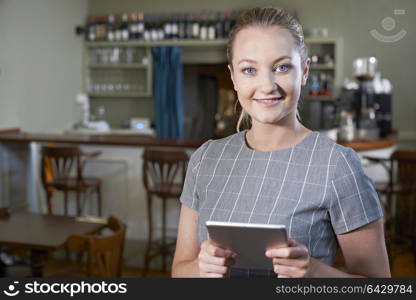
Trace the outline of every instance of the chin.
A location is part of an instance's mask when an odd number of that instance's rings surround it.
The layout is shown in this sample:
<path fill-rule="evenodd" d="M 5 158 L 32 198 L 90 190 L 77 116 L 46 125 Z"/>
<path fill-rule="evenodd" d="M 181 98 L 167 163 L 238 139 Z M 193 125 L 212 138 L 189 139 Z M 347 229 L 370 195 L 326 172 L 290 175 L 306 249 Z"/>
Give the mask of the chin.
<path fill-rule="evenodd" d="M 255 117 L 256 122 L 262 124 L 278 124 L 279 122 L 282 118 L 279 116 L 275 116 L 277 115 L 270 117 Z"/>
<path fill-rule="evenodd" d="M 263 124 L 278 124 L 286 117 L 291 113 L 289 112 L 281 112 L 281 111 L 273 114 L 269 113 L 263 114 L 254 114 L 253 119 L 257 121 L 256 122 Z"/>

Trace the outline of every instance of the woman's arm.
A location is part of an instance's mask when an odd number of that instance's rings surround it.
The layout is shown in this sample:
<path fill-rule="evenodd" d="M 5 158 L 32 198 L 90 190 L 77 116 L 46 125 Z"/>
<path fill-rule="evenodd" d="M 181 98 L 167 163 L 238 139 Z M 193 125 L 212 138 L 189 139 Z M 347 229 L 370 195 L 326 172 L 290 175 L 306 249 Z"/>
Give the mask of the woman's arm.
<path fill-rule="evenodd" d="M 338 241 L 343 254 L 346 267 L 348 273 L 343 272 L 327 265 L 313 258 L 314 277 L 330 277 L 334 276 L 351 277 L 391 277 L 389 264 L 384 235 L 383 219 L 379 219 L 360 228 L 344 234 L 337 235 Z"/>
<path fill-rule="evenodd" d="M 197 230 L 198 212 L 182 204 L 180 215 L 176 248 L 172 266 L 172 277 L 199 277 L 198 256 L 200 249 L 197 237 Z"/>
<path fill-rule="evenodd" d="M 182 204 L 179 224 L 178 235 L 175 254 L 172 267 L 172 277 L 196 277 L 219 278 L 224 277 L 227 273 L 231 265 L 235 263 L 236 254 L 230 250 L 223 248 L 209 240 L 204 241 L 200 246 L 198 243 L 197 232 L 198 212 Z"/>
<path fill-rule="evenodd" d="M 391 277 L 384 237 L 383 220 L 380 219 L 348 233 L 337 235 L 337 237 L 346 263 L 347 273 L 326 264 L 317 259 L 310 257 L 307 248 L 303 245 L 293 241 L 289 242 L 289 247 L 274 249 L 267 251 L 266 257 L 273 258 L 274 271 L 282 277 Z"/>

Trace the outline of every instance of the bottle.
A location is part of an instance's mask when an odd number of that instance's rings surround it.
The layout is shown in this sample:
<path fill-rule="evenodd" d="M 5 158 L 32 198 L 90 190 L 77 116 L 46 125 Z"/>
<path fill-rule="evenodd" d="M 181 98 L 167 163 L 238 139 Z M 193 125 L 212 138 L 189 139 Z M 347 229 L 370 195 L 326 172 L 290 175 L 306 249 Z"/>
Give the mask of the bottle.
<path fill-rule="evenodd" d="M 144 14 L 143 12 L 139 12 L 137 18 L 136 28 L 137 34 L 137 39 L 141 40 L 144 39 L 145 24 L 144 21 Z"/>
<path fill-rule="evenodd" d="M 192 38 L 195 39 L 199 39 L 200 37 L 200 24 L 198 18 L 199 17 L 198 14 L 194 13 L 193 15 L 192 26 Z"/>
<path fill-rule="evenodd" d="M 105 16 L 101 16 L 96 18 L 97 22 L 96 23 L 96 40 L 100 40 L 100 41 L 108 39 L 107 38 L 107 19 Z"/>
<path fill-rule="evenodd" d="M 203 14 L 205 13 L 201 14 L 200 24 L 200 28 L 199 37 L 201 40 L 207 40 L 208 38 L 208 20 L 206 12 L 205 14 Z"/>
<path fill-rule="evenodd" d="M 150 36 L 150 40 L 153 41 L 157 41 L 158 37 L 158 27 L 157 29 L 158 24 L 156 22 L 156 17 L 155 15 L 152 15 L 150 16 L 149 17 Z"/>
<path fill-rule="evenodd" d="M 122 26 L 122 22 L 120 21 L 120 17 L 118 17 L 116 18 L 116 22 L 115 29 L 116 27 L 115 34 L 115 41 L 121 41 L 122 39 L 122 34 L 123 36 L 122 32 L 123 30 Z"/>
<path fill-rule="evenodd" d="M 227 37 L 224 35 L 223 24 L 223 14 L 220 12 L 218 12 L 217 15 L 217 19 L 215 23 L 216 33 L 216 37 L 220 39 L 223 39 Z"/>
<path fill-rule="evenodd" d="M 339 127 L 337 139 L 340 141 L 351 142 L 354 138 L 355 126 L 353 120 L 352 114 L 350 112 L 343 110 L 340 114 Z"/>
<path fill-rule="evenodd" d="M 137 39 L 137 14 L 135 13 L 131 13 L 129 16 L 128 24 L 129 38 L 132 39 Z"/>
<path fill-rule="evenodd" d="M 157 40 L 164 40 L 165 38 L 164 26 L 163 17 L 161 15 L 158 17 L 157 26 Z"/>
<path fill-rule="evenodd" d="M 174 14 L 172 17 L 171 26 L 171 38 L 174 39 L 178 39 L 179 37 L 179 21 L 177 15 Z"/>
<path fill-rule="evenodd" d="M 226 38 L 228 36 L 231 29 L 231 24 L 230 15 L 228 11 L 227 11 L 222 15 L 224 16 L 223 21 L 223 32 Z"/>
<path fill-rule="evenodd" d="M 144 15 L 143 18 L 143 24 L 144 22 L 143 30 L 144 28 L 143 35 L 143 39 L 146 41 L 150 41 L 151 39 L 151 31 L 149 19 L 149 15 Z"/>
<path fill-rule="evenodd" d="M 122 16 L 121 30 L 122 34 L 122 40 L 127 41 L 125 40 L 129 40 L 129 26 L 128 21 L 129 23 L 128 14 L 124 13 Z"/>
<path fill-rule="evenodd" d="M 88 28 L 87 31 L 86 39 L 89 41 L 94 41 L 96 40 L 95 25 L 96 27 L 95 18 L 93 17 L 89 17 L 87 20 L 88 23 L 87 28 Z"/>
<path fill-rule="evenodd" d="M 151 40 L 153 41 L 157 41 L 159 38 L 159 28 L 158 17 L 157 15 L 153 15 L 152 17 L 151 26 Z"/>
<path fill-rule="evenodd" d="M 217 38 L 216 27 L 215 21 L 215 17 L 214 13 L 210 13 L 210 15 L 208 25 L 208 40 L 215 40 Z"/>
<path fill-rule="evenodd" d="M 170 19 L 168 18 L 166 18 L 164 24 L 163 23 L 164 31 L 164 37 L 167 39 L 171 39 L 173 36 L 173 32 L 172 27 L 173 27 Z"/>
<path fill-rule="evenodd" d="M 107 40 L 110 41 L 114 41 L 115 37 L 115 23 L 114 25 L 115 20 L 114 15 L 110 14 L 108 17 L 107 34 Z"/>
<path fill-rule="evenodd" d="M 186 39 L 186 28 L 187 24 L 186 23 L 185 14 L 180 14 L 178 20 L 178 38 L 181 40 Z"/>
<path fill-rule="evenodd" d="M 316 73 L 311 75 L 311 80 L 309 84 L 309 96 L 318 96 L 319 94 L 320 88 L 320 84 L 319 79 Z"/>
<path fill-rule="evenodd" d="M 193 37 L 193 14 L 189 13 L 188 13 L 185 18 L 186 18 L 186 38 L 188 39 L 192 39 Z"/>
<path fill-rule="evenodd" d="M 320 73 L 319 75 L 320 87 L 319 94 L 324 96 L 328 96 L 329 94 L 328 88 L 327 75 L 324 73 Z"/>

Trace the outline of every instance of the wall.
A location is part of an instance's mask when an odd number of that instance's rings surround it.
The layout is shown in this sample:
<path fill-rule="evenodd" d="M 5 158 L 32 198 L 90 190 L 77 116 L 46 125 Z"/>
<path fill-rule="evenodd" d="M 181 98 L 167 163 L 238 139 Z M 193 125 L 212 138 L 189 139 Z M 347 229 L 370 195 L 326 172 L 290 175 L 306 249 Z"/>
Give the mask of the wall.
<path fill-rule="evenodd" d="M 82 58 L 82 39 L 74 34 L 75 25 L 84 23 L 87 10 L 87 2 L 83 0 L 0 0 L 0 127 L 18 126 L 24 130 L 37 131 L 47 131 L 60 130 L 71 127 L 80 117 L 79 109 L 75 103 L 75 96 L 81 90 Z"/>
<path fill-rule="evenodd" d="M 410 71 L 416 67 L 416 63 L 413 57 L 414 47 L 416 43 L 416 19 L 411 17 L 411 13 L 416 9 L 416 2 L 411 0 L 369 0 L 365 1 L 355 0 L 344 1 L 338 0 L 299 0 L 293 1 L 289 0 L 271 1 L 262 0 L 254 2 L 249 0 L 213 0 L 209 1 L 197 0 L 168 1 L 162 0 L 121 0 L 117 1 L 107 0 L 89 0 L 88 14 L 102 14 L 128 12 L 139 10 L 164 13 L 207 10 L 223 10 L 240 9 L 255 6 L 280 6 L 292 11 L 296 10 L 304 28 L 321 27 L 328 27 L 330 37 L 337 37 L 342 36 L 344 45 L 343 70 L 343 77 L 351 77 L 352 71 L 352 60 L 357 57 L 373 55 L 379 59 L 379 69 L 384 77 L 389 78 L 394 86 L 394 127 L 401 129 L 401 137 L 416 138 L 416 118 L 412 117 L 416 114 L 416 102 L 413 98 L 413 81 Z M 373 38 L 369 32 L 373 28 L 386 35 L 392 35 L 403 29 L 407 31 L 407 35 L 401 40 L 395 43 L 383 43 Z M 396 22 L 396 28 L 390 32 L 386 32 L 381 26 L 381 21 L 386 17 L 393 17 Z M 402 16 L 396 16 L 392 13 L 394 9 L 406 9 L 406 14 Z"/>

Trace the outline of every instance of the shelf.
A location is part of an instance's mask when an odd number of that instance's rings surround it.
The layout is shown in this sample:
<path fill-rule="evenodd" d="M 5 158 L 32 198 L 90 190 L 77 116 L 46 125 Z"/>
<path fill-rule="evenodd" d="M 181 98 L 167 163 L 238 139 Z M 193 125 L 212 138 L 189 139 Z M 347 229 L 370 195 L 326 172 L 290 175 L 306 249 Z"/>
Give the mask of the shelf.
<path fill-rule="evenodd" d="M 93 93 L 91 92 L 87 94 L 91 97 L 100 98 L 133 98 L 148 97 L 152 96 L 148 93 L 144 92 L 115 92 L 97 93 Z"/>
<path fill-rule="evenodd" d="M 173 40 L 151 41 L 146 41 L 134 40 L 113 42 L 107 41 L 89 41 L 85 43 L 89 47 L 115 47 L 117 46 L 121 47 L 134 46 L 146 46 L 150 47 L 155 46 L 176 46 L 199 47 L 224 47 L 227 45 L 228 39 L 218 39 L 214 40 Z"/>
<path fill-rule="evenodd" d="M 98 69 L 146 69 L 150 66 L 139 63 L 124 63 L 120 64 L 89 64 L 88 66 L 89 68 Z"/>
<path fill-rule="evenodd" d="M 311 70 L 335 70 L 335 65 L 331 64 L 311 64 L 310 67 Z"/>

